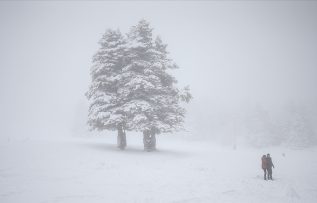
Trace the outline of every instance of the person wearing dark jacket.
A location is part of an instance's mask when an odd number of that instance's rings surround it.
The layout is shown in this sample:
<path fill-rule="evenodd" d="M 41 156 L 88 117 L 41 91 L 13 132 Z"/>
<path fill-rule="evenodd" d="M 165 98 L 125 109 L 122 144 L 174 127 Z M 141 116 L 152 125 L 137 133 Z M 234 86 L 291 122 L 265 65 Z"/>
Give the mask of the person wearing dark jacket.
<path fill-rule="evenodd" d="M 268 180 L 272 180 L 272 166 L 274 169 L 274 165 L 270 156 L 270 154 L 267 154 L 266 158 L 267 160 L 267 168 L 268 176 Z"/>
<path fill-rule="evenodd" d="M 267 180 L 267 159 L 266 155 L 263 155 L 261 159 L 262 161 L 262 168 L 264 172 L 264 180 Z"/>

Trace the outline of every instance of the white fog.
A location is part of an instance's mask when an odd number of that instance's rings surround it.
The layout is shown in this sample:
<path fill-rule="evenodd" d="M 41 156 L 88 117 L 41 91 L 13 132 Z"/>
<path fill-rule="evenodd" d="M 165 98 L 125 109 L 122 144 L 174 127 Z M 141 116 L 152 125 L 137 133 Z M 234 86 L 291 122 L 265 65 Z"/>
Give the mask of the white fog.
<path fill-rule="evenodd" d="M 0 202 L 208 202 L 317 202 L 317 197 L 317 108 L 317 1 L 135 1 L 0 1 Z M 110 117 L 99 120 L 91 115 L 94 103 L 94 68 L 97 59 L 93 58 L 103 45 L 99 44 L 103 37 L 111 37 L 107 29 L 120 30 L 123 39 L 127 41 L 127 56 L 132 64 L 138 63 L 137 58 L 133 58 L 137 30 L 148 26 L 153 29 L 153 38 L 160 36 L 168 51 L 168 55 L 180 68 L 161 71 L 174 77 L 178 82 L 167 87 L 165 98 L 159 100 L 165 105 L 166 100 L 172 99 L 177 105 L 167 107 L 166 117 L 173 117 L 173 122 L 161 121 L 165 126 L 135 119 L 145 112 L 128 113 L 124 125 L 117 129 L 117 120 L 111 118 L 113 112 L 96 112 L 102 115 L 109 113 Z M 261 156 L 271 154 L 274 165 L 273 180 L 263 180 Z M 187 86 L 192 97 L 189 102 L 179 104 L 177 98 L 184 97 L 180 92 L 173 96 L 167 94 Z M 152 148 L 144 143 L 147 130 L 156 133 L 156 145 Z M 118 149 L 121 130 L 126 136 L 124 150 Z M 162 108 L 151 112 L 159 115 L 164 114 Z M 176 129 L 181 122 L 184 130 Z M 149 98 L 155 97 L 150 90 Z M 134 77 L 142 77 L 133 72 Z M 180 113 L 185 108 L 186 114 Z"/>

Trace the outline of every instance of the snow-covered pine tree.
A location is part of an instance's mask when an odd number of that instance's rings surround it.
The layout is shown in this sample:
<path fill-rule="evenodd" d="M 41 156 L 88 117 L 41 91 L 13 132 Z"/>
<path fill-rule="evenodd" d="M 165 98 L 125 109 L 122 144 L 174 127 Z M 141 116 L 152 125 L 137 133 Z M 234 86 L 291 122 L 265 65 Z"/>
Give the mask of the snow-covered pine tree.
<path fill-rule="evenodd" d="M 247 118 L 245 122 L 247 129 L 248 134 L 247 137 L 248 142 L 253 146 L 260 147 L 266 147 L 272 145 L 277 145 L 281 143 L 281 139 L 279 133 L 279 132 L 275 123 L 273 123 L 270 115 L 268 111 L 264 109 L 264 107 L 258 104 L 253 108 L 252 107 L 251 112 L 248 113 Z"/>
<path fill-rule="evenodd" d="M 93 57 L 93 64 L 91 70 L 91 84 L 86 95 L 90 103 L 88 118 L 88 124 L 91 130 L 118 130 L 117 144 L 120 149 L 124 149 L 126 146 L 126 136 L 125 132 L 126 120 L 126 116 L 125 112 L 122 108 L 125 102 L 123 94 L 117 93 L 123 83 L 122 78 L 122 70 L 124 66 L 126 66 L 125 58 L 126 52 L 126 41 L 125 39 L 119 30 L 114 30 L 108 29 L 99 41 L 100 47 L 96 54 Z"/>
<path fill-rule="evenodd" d="M 317 141 L 316 135 L 313 129 L 313 127 L 311 123 L 311 119 L 309 115 L 309 111 L 303 106 L 297 105 L 293 103 L 289 105 L 288 110 L 288 114 L 286 122 L 286 127 L 284 128 L 285 134 L 286 139 L 285 144 L 290 147 L 295 148 L 304 148 L 315 145 Z"/>
<path fill-rule="evenodd" d="M 160 38 L 153 39 L 152 30 L 148 22 L 142 19 L 137 25 L 132 27 L 128 35 L 128 64 L 123 70 L 126 81 L 125 85 L 121 86 L 118 91 L 126 97 L 126 101 L 123 108 L 127 114 L 127 121 L 126 125 L 128 129 L 139 131 L 143 132 L 144 149 L 149 152 L 156 149 L 156 140 L 155 135 L 164 132 L 171 132 L 180 129 L 184 121 L 185 113 L 185 109 L 180 106 L 180 101 L 184 101 L 188 102 L 192 97 L 187 86 L 181 91 L 174 85 L 177 83 L 176 79 L 167 72 L 167 69 L 178 68 L 168 57 L 165 44 L 163 44 Z"/>

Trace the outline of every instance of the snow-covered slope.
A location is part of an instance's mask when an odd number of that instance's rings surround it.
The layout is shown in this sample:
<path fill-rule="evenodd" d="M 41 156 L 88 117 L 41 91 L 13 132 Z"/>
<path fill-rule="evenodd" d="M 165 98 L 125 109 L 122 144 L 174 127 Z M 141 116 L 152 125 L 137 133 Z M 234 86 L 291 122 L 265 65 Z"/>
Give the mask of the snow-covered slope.
<path fill-rule="evenodd" d="M 182 137 L 158 136 L 158 152 L 144 152 L 141 137 L 135 136 L 128 136 L 128 148 L 124 151 L 118 150 L 115 146 L 115 136 L 107 137 L 79 138 L 48 140 L 34 140 L 30 139 L 20 140 L 1 140 L 0 145 L 0 203 L 37 202 L 154 202 L 311 202 L 317 202 L 317 149 L 295 150 L 277 148 L 267 149 L 243 149 L 238 147 L 235 151 L 231 148 L 216 146 L 208 142 L 187 140 Z M 264 181 L 260 163 L 261 156 L 270 152 L 276 167 L 273 172 L 274 181 Z"/>

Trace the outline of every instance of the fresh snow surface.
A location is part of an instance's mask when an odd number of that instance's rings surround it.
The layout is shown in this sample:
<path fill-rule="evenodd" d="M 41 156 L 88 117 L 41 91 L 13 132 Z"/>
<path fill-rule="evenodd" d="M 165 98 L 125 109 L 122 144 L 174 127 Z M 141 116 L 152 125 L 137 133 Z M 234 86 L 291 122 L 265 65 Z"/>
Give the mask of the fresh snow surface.
<path fill-rule="evenodd" d="M 54 202 L 58 203 L 103 202 L 243 202 L 317 202 L 317 149 L 293 150 L 284 148 L 256 149 L 239 147 L 235 150 L 227 146 L 218 146 L 208 141 L 189 140 L 183 137 L 157 136 L 158 151 L 152 152 L 143 152 L 142 137 L 128 134 L 128 146 L 125 151 L 121 151 L 115 147 L 116 136 L 112 135 L 101 137 L 56 139 L 47 140 L 41 139 L 9 139 L 0 141 L 0 203 L 38 202 L 47 203 Z M 261 167 L 261 155 L 270 153 L 276 167 L 273 171 L 273 181 L 264 181 Z"/>

